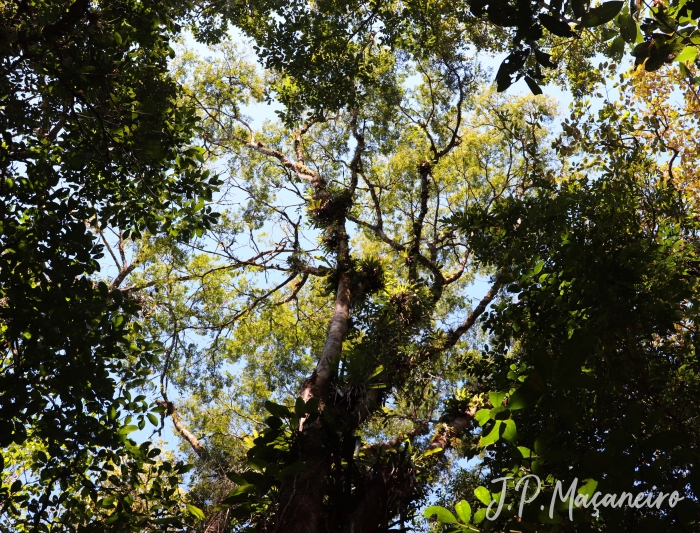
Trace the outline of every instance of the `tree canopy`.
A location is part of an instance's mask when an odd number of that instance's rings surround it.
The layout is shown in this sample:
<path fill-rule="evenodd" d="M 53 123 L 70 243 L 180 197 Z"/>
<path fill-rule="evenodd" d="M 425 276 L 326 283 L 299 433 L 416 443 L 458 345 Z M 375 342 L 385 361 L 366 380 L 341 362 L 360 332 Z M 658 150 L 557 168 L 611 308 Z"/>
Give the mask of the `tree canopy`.
<path fill-rule="evenodd" d="M 254 40 L 256 50 L 266 66 L 282 75 L 278 83 L 273 84 L 276 96 L 286 106 L 283 114 L 293 120 L 306 110 L 332 111 L 358 103 L 363 98 L 354 83 L 371 83 L 376 62 L 374 50 L 399 47 L 418 55 L 453 46 L 468 46 L 480 52 L 507 53 L 495 75 L 498 91 L 505 91 L 515 80 L 524 79 L 534 95 L 542 93 L 541 84 L 585 69 L 597 53 L 618 61 L 625 55 L 633 57 L 635 66 L 643 65 L 646 71 L 655 71 L 666 63 L 695 61 L 700 37 L 697 27 L 699 5 L 693 0 L 653 2 L 611 0 L 594 4 L 587 0 L 509 1 L 470 0 L 456 3 L 442 0 L 400 2 L 392 0 L 341 2 L 330 0 L 315 2 L 259 2 L 235 3 L 212 0 L 203 3 L 195 33 L 206 42 L 212 42 L 221 37 L 230 25 L 238 27 Z M 690 72 L 682 67 L 680 77 L 691 77 Z"/>
<path fill-rule="evenodd" d="M 0 529 L 8 531 L 491 531 L 695 531 L 700 513 L 698 459 L 698 339 L 697 90 L 694 2 L 639 4 L 432 2 L 195 2 L 172 0 L 57 3 L 21 0 L 1 6 L 2 96 L 0 301 L 2 485 L 0 489 Z M 547 81 L 567 87 L 573 96 L 569 116 L 539 88 Z M 181 449 L 162 452 L 153 438 L 167 426 L 174 427 Z M 279 118 L 258 124 L 248 110 L 274 99 Z M 657 506 L 624 505 L 622 494 L 667 495 Z M 494 78 L 480 60 L 489 52 L 506 55 Z M 518 78 L 524 78 L 534 95 L 502 93 Z M 618 505 L 588 505 L 597 493 L 620 495 Z M 542 482 L 539 494 L 519 488 L 536 474 Z M 199 43 L 177 39 L 188 28 Z M 620 67 L 631 50 L 633 69 Z M 249 41 L 232 39 L 231 26 Z"/>
<path fill-rule="evenodd" d="M 185 236 L 205 230 L 215 219 L 204 206 L 218 182 L 196 161 L 200 149 L 188 146 L 197 120 L 192 110 L 176 106 L 180 90 L 168 72 L 169 42 L 187 5 L 176 2 L 100 2 L 97 6 L 85 1 L 72 2 L 3 2 L 0 31 L 2 144 L 0 148 L 0 228 L 0 342 L 2 346 L 0 439 L 11 475 L 3 481 L 3 528 L 36 531 L 87 526 L 102 530 L 94 521 L 120 485 L 139 473 L 133 469 L 147 461 L 148 448 L 130 447 L 121 415 L 122 406 L 143 416 L 148 406 L 130 393 L 144 381 L 155 358 L 151 343 L 138 333 L 138 303 L 118 289 L 130 271 L 125 263 L 114 280 L 107 281 L 97 278 L 106 230 L 134 239 L 146 231 Z M 97 499 L 100 488 L 90 471 L 100 470 L 107 464 L 123 464 L 122 474 L 112 475 L 111 487 Z M 13 452 L 22 457 L 22 465 L 12 468 Z M 167 496 L 161 500 L 165 510 L 170 504 Z"/>

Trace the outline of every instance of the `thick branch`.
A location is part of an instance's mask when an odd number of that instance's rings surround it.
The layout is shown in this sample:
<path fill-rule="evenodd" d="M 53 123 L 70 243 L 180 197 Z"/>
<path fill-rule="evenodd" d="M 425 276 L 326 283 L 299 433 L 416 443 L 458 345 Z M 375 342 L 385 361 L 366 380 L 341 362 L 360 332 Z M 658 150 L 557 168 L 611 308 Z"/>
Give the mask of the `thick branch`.
<path fill-rule="evenodd" d="M 301 396 L 306 401 L 312 398 L 318 398 L 323 401 L 326 397 L 332 375 L 332 371 L 341 354 L 343 341 L 347 333 L 350 318 L 351 296 L 350 278 L 348 274 L 350 259 L 349 239 L 345 226 L 345 214 L 337 222 L 336 232 L 338 236 L 337 259 L 338 281 L 334 310 L 322 354 L 314 372 L 304 385 Z M 358 175 L 361 163 L 361 156 L 365 147 L 364 135 L 357 130 L 357 113 L 355 109 L 351 122 L 353 133 L 357 143 L 350 166 L 351 170 L 351 181 L 349 189 L 350 198 L 354 196 L 358 180 Z"/>
<path fill-rule="evenodd" d="M 461 78 L 454 68 L 445 61 L 446 66 L 459 81 L 458 85 L 459 89 L 459 96 L 458 101 L 455 107 L 457 112 L 456 123 L 454 129 L 450 128 L 452 131 L 452 135 L 450 140 L 446 146 L 441 150 L 439 152 L 435 151 L 434 156 L 434 164 L 436 164 L 440 159 L 451 151 L 455 147 L 459 145 L 460 141 L 459 131 L 460 131 L 462 119 L 462 109 L 466 95 L 464 86 L 465 80 Z"/>
<path fill-rule="evenodd" d="M 112 283 L 112 287 L 118 288 L 121 284 L 132 271 L 138 266 L 138 262 L 131 263 L 132 264 L 121 269 L 119 273 L 115 278 Z"/>
<path fill-rule="evenodd" d="M 426 450 L 429 451 L 437 448 L 441 449 L 443 453 L 450 448 L 452 439 L 461 437 L 467 430 L 473 426 L 474 418 L 477 409 L 476 407 L 455 417 L 449 423 L 445 423 L 442 427 L 437 430 Z"/>
<path fill-rule="evenodd" d="M 174 425 L 179 434 L 189 443 L 195 452 L 200 458 L 204 458 L 207 453 L 206 449 L 199 441 L 184 425 L 181 421 L 177 412 L 175 405 L 171 402 L 167 400 L 157 400 L 156 403 L 166 408 L 166 413 L 171 416 Z"/>
<path fill-rule="evenodd" d="M 322 355 L 312 375 L 304 385 L 301 396 L 306 401 L 313 398 L 325 399 L 331 378 L 331 370 L 341 354 L 343 341 L 347 333 L 350 314 L 350 304 L 351 296 L 349 274 L 341 270 L 338 285 L 334 310 Z M 347 241 L 345 247 L 347 248 Z"/>
<path fill-rule="evenodd" d="M 417 279 L 417 259 L 420 254 L 420 246 L 425 218 L 428 212 L 429 178 L 431 171 L 431 164 L 427 161 L 423 161 L 418 167 L 420 178 L 420 201 L 418 217 L 414 221 L 412 230 L 413 234 L 412 244 L 409 253 L 408 259 L 409 279 L 415 282 Z M 441 273 L 438 279 L 442 280 Z"/>
<path fill-rule="evenodd" d="M 292 161 L 280 151 L 265 146 L 262 142 L 252 141 L 247 141 L 237 136 L 232 136 L 233 139 L 241 144 L 262 154 L 275 158 L 281 163 L 283 167 L 292 171 L 300 178 L 306 181 L 314 187 L 319 192 L 326 191 L 326 186 L 325 181 L 318 173 L 304 165 L 303 162 L 296 162 Z M 225 139 L 209 139 L 214 143 L 222 143 Z"/>
<path fill-rule="evenodd" d="M 427 434 L 429 430 L 429 424 L 427 420 L 420 420 L 414 429 L 398 435 L 394 438 L 374 445 L 368 445 L 364 447 L 364 451 L 384 451 L 395 448 L 403 442 L 407 438 L 412 441 L 416 438 Z"/>
<path fill-rule="evenodd" d="M 358 111 L 355 109 L 352 116 L 351 124 L 353 135 L 356 141 L 356 145 L 353 157 L 349 165 L 351 172 L 351 181 L 349 191 L 350 196 L 353 198 L 355 193 L 358 182 L 358 174 L 360 173 L 361 165 L 361 157 L 365 147 L 365 135 L 359 131 L 357 125 L 357 117 Z"/>
<path fill-rule="evenodd" d="M 305 159 L 303 153 L 302 141 L 302 137 L 316 121 L 315 119 L 294 131 L 293 135 L 294 141 L 294 149 L 296 154 L 297 162 L 302 165 L 306 164 L 305 163 Z"/>
<path fill-rule="evenodd" d="M 292 292 L 289 296 L 275 303 L 276 306 L 282 305 L 296 299 L 299 292 L 303 287 L 309 278 L 309 273 L 305 272 L 300 280 L 294 284 Z"/>

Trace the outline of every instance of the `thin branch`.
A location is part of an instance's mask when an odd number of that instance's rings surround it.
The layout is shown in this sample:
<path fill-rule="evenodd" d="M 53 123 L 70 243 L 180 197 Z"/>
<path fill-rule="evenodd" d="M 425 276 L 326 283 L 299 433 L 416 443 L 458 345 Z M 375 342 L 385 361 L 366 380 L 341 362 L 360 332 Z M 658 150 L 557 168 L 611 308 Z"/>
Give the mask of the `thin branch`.
<path fill-rule="evenodd" d="M 107 241 L 101 228 L 98 223 L 97 229 L 100 236 L 105 246 L 113 259 L 118 270 L 121 271 L 123 267 L 119 262 L 115 254 L 110 246 Z"/>
<path fill-rule="evenodd" d="M 298 294 L 308 280 L 309 274 L 305 272 L 302 276 L 301 280 L 298 281 L 294 286 L 292 293 L 287 297 L 275 303 L 276 306 L 282 305 L 296 299 Z"/>
<path fill-rule="evenodd" d="M 221 324 L 216 325 L 215 327 L 211 326 L 205 326 L 194 328 L 192 329 L 220 329 L 226 327 L 252 311 L 263 301 L 296 278 L 299 273 L 294 272 L 281 283 L 255 299 L 246 308 L 235 314 L 232 318 Z"/>
<path fill-rule="evenodd" d="M 351 215 L 348 215 L 347 219 L 353 222 L 370 230 L 384 242 L 390 246 L 397 251 L 406 251 L 406 246 L 399 243 L 390 238 L 383 230 L 382 225 L 378 224 L 374 225 L 360 219 Z"/>
<path fill-rule="evenodd" d="M 470 254 L 470 250 L 468 247 L 464 252 L 460 260 L 457 270 L 444 278 L 444 284 L 447 285 L 452 283 L 458 280 L 462 275 L 465 269 Z"/>
<path fill-rule="evenodd" d="M 501 286 L 500 276 L 498 274 L 495 281 L 486 295 L 481 300 L 477 306 L 467 317 L 462 324 L 455 329 L 449 332 L 446 345 L 441 348 L 445 349 L 450 348 L 456 344 L 464 333 L 466 333 L 474 324 L 479 317 L 485 310 L 495 297 Z"/>

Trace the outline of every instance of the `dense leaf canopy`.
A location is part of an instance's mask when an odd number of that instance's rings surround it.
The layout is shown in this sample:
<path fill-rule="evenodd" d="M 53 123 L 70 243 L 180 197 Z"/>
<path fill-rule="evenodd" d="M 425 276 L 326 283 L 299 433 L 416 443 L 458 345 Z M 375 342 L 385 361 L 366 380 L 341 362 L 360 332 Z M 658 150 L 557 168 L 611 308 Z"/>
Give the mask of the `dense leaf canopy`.
<path fill-rule="evenodd" d="M 240 2 L 165 0 L 61 3 L 23 0 L 1 4 L 0 248 L 0 438 L 3 472 L 0 494 L 0 531 L 407 531 L 696 531 L 700 514 L 698 460 L 698 237 L 696 3 L 473 2 Z M 667 494 L 658 507 L 586 506 L 585 495 Z M 171 426 L 182 447 L 164 453 L 144 431 L 148 422 L 157 432 Z M 571 89 L 569 117 L 540 91 L 546 81 Z M 522 479 L 541 478 L 543 491 L 520 509 Z M 248 116 L 267 101 L 276 103 L 279 118 L 262 124 Z M 506 55 L 494 78 L 479 62 L 488 52 Z M 535 95 L 505 95 L 501 92 L 522 77 Z M 640 69 L 624 71 L 625 42 Z M 579 489 L 555 501 L 557 487 L 569 487 L 576 477 Z M 504 495 L 491 480 L 508 476 Z"/>
<path fill-rule="evenodd" d="M 205 41 L 212 42 L 224 35 L 229 24 L 239 27 L 255 41 L 256 50 L 266 66 L 283 76 L 272 88 L 285 107 L 283 115 L 295 120 L 308 108 L 318 113 L 361 103 L 364 94 L 355 84 L 372 83 L 376 63 L 374 51 L 383 47 L 405 47 L 415 54 L 429 54 L 434 50 L 466 45 L 478 51 L 507 53 L 494 77 L 499 91 L 505 90 L 515 81 L 523 78 L 534 95 L 543 92 L 539 84 L 585 69 L 594 54 L 603 54 L 619 62 L 625 54 L 634 57 L 635 65 L 643 65 L 647 71 L 655 71 L 666 63 L 692 61 L 697 58 L 700 38 L 697 22 L 700 5 L 694 0 L 675 0 L 668 2 L 624 1 L 612 0 L 594 5 L 589 0 L 515 1 L 469 0 L 457 3 L 443 0 L 415 1 L 378 0 L 369 2 L 324 0 L 318 2 L 256 1 L 243 4 L 212 0 L 202 3 L 196 33 Z M 689 77 L 690 73 L 682 68 L 680 77 Z"/>
<path fill-rule="evenodd" d="M 168 73 L 169 41 L 186 6 L 178 2 L 102 2 L 95 6 L 86 1 L 72 2 L 4 2 L 0 8 L 0 85 L 2 144 L 0 148 L 0 249 L 0 340 L 3 356 L 0 373 L 0 445 L 37 448 L 24 465 L 3 482 L 2 518 L 16 531 L 25 527 L 38 532 L 56 520 L 67 530 L 93 522 L 94 511 L 76 496 L 82 487 L 97 501 L 98 488 L 85 471 L 119 459 L 129 449 L 119 419 L 120 406 L 141 411 L 141 401 L 132 402 L 129 392 L 146 378 L 154 358 L 151 345 L 131 326 L 139 305 L 117 289 L 128 272 L 122 270 L 113 283 L 97 280 L 105 230 L 136 236 L 147 230 L 186 234 L 204 230 L 215 219 L 201 209 L 216 183 L 186 149 L 196 121 L 192 110 L 176 107 L 179 89 Z M 146 459 L 143 450 L 134 449 L 129 461 Z M 68 509 L 64 516 L 57 516 L 58 509 Z"/>

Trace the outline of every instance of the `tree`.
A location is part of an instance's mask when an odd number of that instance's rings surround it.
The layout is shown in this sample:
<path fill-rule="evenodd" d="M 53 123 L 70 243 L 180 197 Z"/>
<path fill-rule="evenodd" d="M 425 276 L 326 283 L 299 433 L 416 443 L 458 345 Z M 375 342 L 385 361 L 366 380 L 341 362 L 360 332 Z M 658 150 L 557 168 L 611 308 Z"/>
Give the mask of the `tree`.
<path fill-rule="evenodd" d="M 490 471 L 513 476 L 515 483 L 530 472 L 548 478 L 549 487 L 524 512 L 524 522 L 562 523 L 561 530 L 605 530 L 692 531 L 698 526 L 698 427 L 694 417 L 697 396 L 696 307 L 697 222 L 678 197 L 676 188 L 642 180 L 645 173 L 630 156 L 623 156 L 629 168 L 626 174 L 602 176 L 594 182 L 572 183 L 559 192 L 555 201 L 545 198 L 511 204 L 489 222 L 507 230 L 489 232 L 474 219 L 463 222 L 486 240 L 473 248 L 500 256 L 496 263 L 517 265 L 509 276 L 508 290 L 519 296 L 494 308 L 486 323 L 493 333 L 490 355 L 497 364 L 482 372 L 492 391 L 506 391 L 505 407 L 491 399 L 491 410 L 475 414 L 483 427 L 481 444 L 497 443 L 485 462 Z M 556 480 L 569 487 L 575 476 L 604 494 L 638 493 L 669 494 L 677 490 L 685 499 L 672 508 L 638 510 L 625 506 L 600 508 L 600 516 L 593 518 L 582 508 L 578 510 L 577 525 L 568 522 L 566 503 L 552 521 L 546 519 Z M 498 434 L 508 430 L 507 422 L 516 427 L 518 436 L 506 444 Z M 514 512 L 518 509 L 520 494 L 514 493 Z"/>
<path fill-rule="evenodd" d="M 473 234 L 474 255 L 505 270 L 509 292 L 519 294 L 495 307 L 486 323 L 492 333 L 491 358 L 501 362 L 481 372 L 491 389 L 490 407 L 475 414 L 483 429 L 480 443 L 491 448 L 483 467 L 512 478 L 507 502 L 517 511 L 521 497 L 511 489 L 529 473 L 547 479 L 541 495 L 527 506 L 517 527 L 537 529 L 537 524 L 559 524 L 560 530 L 585 531 L 591 530 L 692 531 L 697 528 L 699 480 L 697 471 L 698 427 L 694 418 L 698 366 L 696 336 L 697 247 L 696 182 L 693 159 L 686 139 L 692 135 L 693 86 L 687 86 L 686 115 L 677 111 L 670 101 L 668 85 L 657 83 L 657 73 L 624 77 L 620 101 L 606 101 L 595 114 L 583 102 L 575 106 L 570 119 L 563 122 L 565 136 L 558 144 L 558 152 L 576 156 L 571 179 L 554 189 L 544 188 L 538 197 L 502 202 L 495 217 L 467 211 L 456 223 Z M 600 516 L 591 516 L 579 505 L 573 511 L 574 523 L 567 520 L 568 504 L 559 502 L 553 517 L 548 514 L 557 480 L 568 488 L 575 477 L 584 482 L 577 494 L 605 494 L 640 493 L 660 502 L 675 490 L 684 498 L 675 505 L 641 510 L 627 505 L 600 507 Z M 505 511 L 500 526 L 507 528 L 516 513 Z M 479 489 L 487 503 L 492 499 L 486 487 Z M 576 170 L 595 177 L 591 180 L 578 178 Z M 634 101 L 634 91 L 643 97 Z"/>
<path fill-rule="evenodd" d="M 0 441 L 8 471 L 1 488 L 2 527 L 17 531 L 105 529 L 93 519 L 118 499 L 120 506 L 107 522 L 117 528 L 131 520 L 144 525 L 171 512 L 167 493 L 152 513 L 132 509 L 124 502 L 124 487 L 136 483 L 142 465 L 151 463 L 149 444 L 139 447 L 126 437 L 132 412 L 142 421 L 149 409 L 143 397 L 132 398 L 129 392 L 147 379 L 157 348 L 141 336 L 134 320 L 139 304 L 118 289 L 130 270 L 120 262 L 116 279 L 105 282 L 96 277 L 109 232 L 132 238 L 147 230 L 185 237 L 207 228 L 215 219 L 204 205 L 218 182 L 201 169 L 196 148 L 187 150 L 197 120 L 192 110 L 175 107 L 179 89 L 168 73 L 169 39 L 187 13 L 188 4 L 176 1 L 149 2 L 111 1 L 96 3 L 79 0 L 72 3 L 22 0 L 2 3 L 0 33 L 0 114 L 2 138 L 0 149 L 0 226 L 2 230 L 0 260 L 0 344 L 3 350 L 0 371 Z M 107 481 L 109 467 L 118 469 Z"/>
<path fill-rule="evenodd" d="M 286 106 L 285 112 L 294 120 L 305 108 L 332 111 L 355 104 L 354 80 L 370 82 L 375 63 L 372 49 L 377 46 L 404 47 L 410 44 L 414 53 L 452 44 L 457 39 L 479 51 L 508 53 L 494 77 L 499 91 L 506 90 L 515 80 L 524 79 L 534 94 L 542 93 L 539 83 L 565 78 L 567 74 L 585 71 L 595 54 L 602 53 L 619 62 L 627 48 L 636 65 L 653 72 L 668 63 L 695 61 L 700 35 L 696 27 L 700 5 L 695 1 L 646 2 L 613 0 L 597 3 L 581 0 L 544 2 L 538 1 L 473 0 L 457 3 L 442 0 L 427 2 L 411 1 L 339 2 L 328 0 L 320 2 L 249 2 L 244 5 L 214 0 L 201 4 L 201 22 L 195 32 L 204 39 L 212 41 L 224 34 L 230 23 L 255 40 L 257 50 L 267 67 L 293 79 L 293 83 L 281 83 L 274 88 L 278 97 Z"/>
<path fill-rule="evenodd" d="M 667 180 L 669 165 L 643 131 L 654 117 L 631 114 L 629 102 L 609 103 L 593 116 L 580 101 L 555 147 L 571 160 L 555 166 L 542 141 L 543 109 L 496 104 L 463 89 L 454 55 L 417 56 L 386 54 L 372 81 L 358 89 L 364 106 L 288 129 L 277 124 L 256 132 L 241 113 L 241 104 L 262 94 L 252 68 L 238 61 L 239 52 L 226 46 L 218 60 L 185 57 L 183 73 L 205 119 L 203 139 L 212 155 L 230 156 L 231 188 L 240 191 L 238 216 L 229 211 L 213 239 L 180 249 L 156 240 L 141 251 L 151 255 L 150 274 L 134 281 L 134 290 L 152 288 L 153 332 L 172 346 L 162 380 L 170 378 L 181 392 L 197 391 L 183 408 L 194 428 L 177 427 L 201 460 L 197 496 L 203 508 L 210 500 L 208 527 L 224 530 L 250 524 L 269 531 L 376 530 L 407 526 L 423 504 L 450 452 L 470 457 L 485 448 L 487 469 L 518 478 L 535 471 L 551 485 L 523 514 L 531 530 L 613 530 L 619 524 L 644 530 L 693 531 L 697 514 L 695 405 L 670 392 L 682 387 L 695 392 L 694 312 L 696 227 L 685 196 Z M 599 518 L 577 508 L 571 523 L 563 512 L 539 514 L 539 506 L 550 502 L 555 482 L 571 482 L 570 466 L 588 480 L 581 491 L 680 491 L 685 499 L 668 511 L 602 510 Z M 494 286 L 462 323 L 450 325 L 463 297 L 463 285 L 445 270 L 452 264 L 463 276 L 485 270 L 496 274 Z M 454 351 L 453 339 L 467 333 L 499 293 L 503 295 L 486 316 L 491 338 L 484 350 Z M 507 526 L 514 512 L 491 524 L 482 508 L 473 517 L 485 531 Z M 245 357 L 244 381 L 237 386 L 225 366 Z M 520 165 L 515 188 L 498 188 L 511 162 Z M 226 443 L 228 432 L 258 430 L 249 440 Z M 415 72 L 425 81 L 412 92 L 399 81 Z M 438 204 L 449 211 L 463 195 L 469 200 L 448 219 L 441 217 Z M 257 287 L 250 272 L 266 272 L 272 283 Z M 455 517 L 433 506 L 427 511 L 448 523 Z M 488 505 L 494 491 L 481 487 L 475 496 Z M 301 244 L 318 236 L 324 255 Z M 456 512 L 464 525 L 472 515 L 462 502 Z M 382 260 L 352 256 L 355 250 L 380 254 Z M 257 229 L 270 240 L 245 242 Z M 195 331 L 211 333 L 211 341 L 189 337 Z M 521 300 L 511 300 L 502 289 L 523 293 Z M 470 250 L 463 268 L 456 250 Z M 202 370 L 223 372 L 217 381 Z M 351 240 L 347 228 L 351 222 L 358 228 Z"/>
<path fill-rule="evenodd" d="M 162 401 L 172 413 L 181 412 L 175 425 L 199 463 L 196 503 L 209 512 L 208 527 L 224 530 L 249 523 L 268 531 L 384 530 L 394 523 L 409 524 L 429 491 L 446 452 L 464 435 L 466 454 L 478 452 L 469 430 L 481 388 L 463 373 L 474 354 L 465 343 L 466 336 L 480 336 L 474 325 L 499 292 L 499 279 L 472 305 L 463 299 L 464 290 L 482 267 L 471 261 L 469 237 L 443 221 L 460 205 L 478 205 L 487 212 L 498 197 L 527 196 L 534 183 L 554 179 L 542 128 L 553 112 L 547 101 L 505 100 L 483 87 L 477 65 L 458 47 L 410 60 L 388 52 L 383 55 L 380 80 L 360 88 L 366 105 L 327 117 L 315 117 L 293 129 L 276 123 L 255 131 L 242 114 L 241 105 L 262 95 L 259 79 L 234 46 L 226 44 L 213 57 L 198 60 L 185 53 L 179 72 L 202 116 L 202 140 L 210 155 L 224 157 L 231 170 L 219 205 L 232 205 L 210 236 L 179 247 L 165 238 L 143 242 L 136 253 L 141 266 L 129 279 L 129 292 L 144 294 L 145 327 L 168 348 L 161 367 Z M 256 438 L 231 441 L 230 433 L 261 431 Z M 177 406 L 167 383 L 191 398 Z M 402 83 L 410 75 L 421 80 L 410 89 Z M 246 363 L 234 378 L 229 365 L 242 363 Z M 441 406 L 460 387 L 458 399 Z"/>
<path fill-rule="evenodd" d="M 542 497 L 527 507 L 523 525 L 532 530 L 612 531 L 624 520 L 629 527 L 692 530 L 697 527 L 697 427 L 694 401 L 679 402 L 677 390 L 697 392 L 695 338 L 697 224 L 675 158 L 691 166 L 692 152 L 678 147 L 693 126 L 685 123 L 671 136 L 653 109 L 641 117 L 626 106 L 606 103 L 592 116 L 579 99 L 560 140 L 547 137 L 553 107 L 544 99 L 505 99 L 487 90 L 471 49 L 512 51 L 497 77 L 501 89 L 522 74 L 535 93 L 541 67 L 551 62 L 538 27 L 582 6 L 519 6 L 487 5 L 456 9 L 442 2 L 428 4 L 176 3 L 8 3 L 3 31 L 5 101 L 3 246 L 1 327 L 5 349 L 3 418 L 10 437 L 3 442 L 12 483 L 3 482 L 3 528 L 13 530 L 165 530 L 366 531 L 428 527 L 418 514 L 453 458 L 482 456 L 491 473 L 541 473 L 550 485 L 571 480 L 570 465 L 589 477 L 582 492 L 656 486 L 681 490 L 685 499 L 675 507 L 635 515 L 616 508 L 597 517 L 578 508 L 575 522 L 536 513 Z M 231 21 L 253 37 L 270 70 L 260 74 L 227 42 L 205 62 L 187 54 L 173 67 L 182 91 L 166 68 L 170 36 L 192 19 L 199 39 L 217 41 Z M 196 466 L 187 496 L 179 493 L 187 469 L 126 435 L 158 419 L 169 415 Z M 506 528 L 513 512 L 492 523 L 469 504 L 494 502 L 491 488 L 479 487 L 450 511 L 433 505 L 424 512 L 460 531 Z M 566 51 L 568 73 L 580 97 L 602 80 L 588 61 L 614 33 L 608 27 Z M 613 2 L 580 14 L 592 28 L 616 19 L 624 40 L 639 35 L 621 4 Z M 274 96 L 285 106 L 280 121 L 256 130 L 242 112 L 246 103 Z M 693 38 L 672 28 L 646 45 L 648 71 L 664 62 L 670 39 Z M 118 267 L 115 279 L 98 282 L 97 262 L 105 248 Z M 489 279 L 489 287 L 471 302 L 466 289 L 477 276 Z M 200 167 L 222 165 L 230 176 L 222 186 Z M 480 475 L 462 476 L 460 488 L 488 481 Z M 226 208 L 218 224 L 206 201 Z M 155 386 L 161 398 L 149 406 L 148 388 Z M 607 50 L 619 58 L 621 39 Z M 680 72 L 690 82 L 693 69 L 688 64 Z"/>

